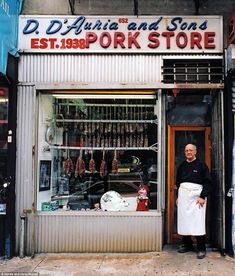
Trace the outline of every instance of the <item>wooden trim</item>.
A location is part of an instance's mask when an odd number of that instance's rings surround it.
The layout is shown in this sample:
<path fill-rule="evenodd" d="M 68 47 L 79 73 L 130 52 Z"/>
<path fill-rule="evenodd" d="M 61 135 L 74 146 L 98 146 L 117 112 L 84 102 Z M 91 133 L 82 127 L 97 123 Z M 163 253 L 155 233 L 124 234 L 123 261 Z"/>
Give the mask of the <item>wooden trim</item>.
<path fill-rule="evenodd" d="M 167 241 L 169 244 L 172 243 L 173 238 L 172 233 L 173 235 L 172 228 L 173 216 L 173 212 L 171 211 L 173 206 L 172 205 L 172 182 L 173 184 L 172 177 L 175 175 L 172 173 L 173 167 L 172 169 L 172 164 L 174 164 L 174 158 L 175 136 L 175 132 L 173 131 L 171 126 L 168 126 L 168 170 L 168 175 L 167 180 L 168 178 L 167 195 L 167 229 L 168 233 L 167 237 Z"/>
<path fill-rule="evenodd" d="M 206 135 L 205 140 L 205 162 L 207 165 L 210 171 L 211 169 L 211 129 L 210 127 L 206 127 L 205 134 Z"/>
<path fill-rule="evenodd" d="M 174 180 L 175 176 L 174 174 L 175 152 L 174 153 L 175 145 L 175 132 L 178 131 L 205 131 L 205 162 L 209 168 L 210 170 L 211 168 L 211 128 L 209 127 L 200 126 L 192 125 L 188 126 L 182 125 L 179 125 L 175 126 L 168 126 L 168 163 L 167 184 L 168 182 L 167 189 L 167 240 L 168 244 L 171 244 L 177 237 L 178 236 L 173 234 L 174 214 L 174 195 L 175 185 Z"/>

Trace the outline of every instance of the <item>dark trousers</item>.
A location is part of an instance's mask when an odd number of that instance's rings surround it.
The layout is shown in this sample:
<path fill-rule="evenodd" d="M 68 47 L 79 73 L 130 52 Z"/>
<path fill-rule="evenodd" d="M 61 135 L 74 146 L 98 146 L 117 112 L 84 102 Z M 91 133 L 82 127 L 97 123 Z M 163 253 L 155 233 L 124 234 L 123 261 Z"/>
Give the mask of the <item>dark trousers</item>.
<path fill-rule="evenodd" d="M 197 249 L 200 251 L 204 251 L 206 250 L 205 239 L 205 235 L 201 236 L 195 236 L 195 237 L 197 241 Z M 193 246 L 193 242 L 191 236 L 183 236 L 182 239 L 183 244 L 188 247 L 192 247 Z"/>

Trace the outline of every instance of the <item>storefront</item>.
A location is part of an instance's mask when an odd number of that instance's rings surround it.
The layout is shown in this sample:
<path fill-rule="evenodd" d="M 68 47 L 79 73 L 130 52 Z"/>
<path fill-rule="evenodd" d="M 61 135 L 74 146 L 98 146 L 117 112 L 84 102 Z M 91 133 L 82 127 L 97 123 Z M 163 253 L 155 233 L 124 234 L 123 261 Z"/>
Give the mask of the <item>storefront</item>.
<path fill-rule="evenodd" d="M 210 154 L 211 140 L 220 154 L 223 150 L 222 139 L 219 135 L 222 131 L 222 119 L 220 112 L 223 106 L 223 63 L 222 24 L 221 17 L 209 16 L 205 18 L 187 16 L 183 17 L 160 16 L 152 17 L 105 17 L 21 16 L 19 32 L 20 41 L 19 48 L 21 55 L 19 67 L 17 130 L 17 183 L 16 187 L 17 201 L 17 246 L 20 247 L 21 225 L 20 215 L 26 215 L 26 254 L 38 252 L 130 252 L 161 251 L 163 243 L 174 241 L 174 167 L 181 158 L 181 150 L 185 142 L 200 143 L 200 153 L 208 165 L 221 169 L 221 156 Z M 146 184 L 149 198 L 142 204 L 138 198 L 138 192 L 140 184 Z M 216 135 L 210 134 L 216 130 Z M 218 178 L 223 176 L 218 172 Z"/>

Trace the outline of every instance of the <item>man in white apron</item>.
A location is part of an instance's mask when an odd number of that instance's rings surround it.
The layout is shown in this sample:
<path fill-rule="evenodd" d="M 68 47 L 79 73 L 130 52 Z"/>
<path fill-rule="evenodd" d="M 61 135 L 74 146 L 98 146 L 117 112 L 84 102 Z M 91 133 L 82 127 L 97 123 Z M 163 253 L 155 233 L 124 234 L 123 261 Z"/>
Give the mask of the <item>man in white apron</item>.
<path fill-rule="evenodd" d="M 181 253 L 185 253 L 189 251 L 193 251 L 193 244 L 191 236 L 195 236 L 197 241 L 197 258 L 201 259 L 205 257 L 206 255 L 205 237 L 206 231 L 205 219 L 206 215 L 206 198 L 210 192 L 212 181 L 207 165 L 196 158 L 197 151 L 196 146 L 192 144 L 188 144 L 185 148 L 185 152 L 186 160 L 181 163 L 177 171 L 176 184 L 178 188 L 177 209 L 177 222 L 178 234 L 182 235 L 182 245 L 177 252 Z"/>

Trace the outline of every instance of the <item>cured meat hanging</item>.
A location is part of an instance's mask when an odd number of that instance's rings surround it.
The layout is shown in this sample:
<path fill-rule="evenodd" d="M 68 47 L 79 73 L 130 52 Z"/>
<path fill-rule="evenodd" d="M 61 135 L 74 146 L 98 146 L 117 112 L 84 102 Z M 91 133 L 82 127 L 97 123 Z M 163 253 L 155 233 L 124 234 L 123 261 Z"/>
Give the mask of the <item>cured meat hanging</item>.
<path fill-rule="evenodd" d="M 71 120 L 71 115 L 70 111 L 69 100 L 67 100 L 67 107 L 66 105 L 67 111 L 65 115 L 65 119 L 69 121 L 66 123 L 66 125 L 67 129 L 71 129 L 70 130 L 74 127 L 73 126 L 70 120 Z"/>
<path fill-rule="evenodd" d="M 117 126 L 116 123 L 113 127 L 113 142 L 112 140 L 113 144 L 113 147 L 116 147 L 117 145 L 117 131 L 116 130 Z"/>
<path fill-rule="evenodd" d="M 96 172 L 95 161 L 93 157 L 93 150 L 91 153 L 91 158 L 89 162 L 89 171 L 93 174 Z"/>
<path fill-rule="evenodd" d="M 112 161 L 112 173 L 114 174 L 118 173 L 118 162 L 116 154 L 116 150 L 115 149 L 114 156 L 114 157 Z"/>
<path fill-rule="evenodd" d="M 63 102 L 57 107 L 57 113 L 63 113 L 66 126 L 66 131 L 64 137 L 64 145 L 69 147 L 74 145 L 68 142 L 70 135 L 69 129 L 73 126 L 76 131 L 76 146 L 79 146 L 81 149 L 86 150 L 92 149 L 92 151 L 87 163 L 84 162 L 86 153 L 80 154 L 74 162 L 74 165 L 68 154 L 63 163 L 63 169 L 65 176 L 71 173 L 75 173 L 75 177 L 81 177 L 86 173 L 86 164 L 91 174 L 93 174 L 98 171 L 101 177 L 105 177 L 108 173 L 107 168 L 111 167 L 111 173 L 117 173 L 118 169 L 117 150 L 127 150 L 131 148 L 134 150 L 144 150 L 152 144 L 152 136 L 148 136 L 150 128 L 149 116 L 150 110 L 154 115 L 154 110 L 152 106 L 141 101 L 139 105 L 136 100 L 123 102 L 112 104 L 98 104 L 97 107 L 91 107 L 90 101 L 85 108 L 81 109 L 79 105 L 66 100 L 67 105 Z M 93 158 L 93 150 L 105 150 L 107 149 L 115 150 L 110 166 L 107 163 L 107 155 L 105 160 L 103 152 L 103 159 L 101 156 L 100 168 L 96 168 L 97 160 Z M 73 112 L 73 121 L 71 116 Z M 120 158 L 121 161 L 122 152 Z"/>
<path fill-rule="evenodd" d="M 63 166 L 64 172 L 64 173 L 66 176 L 70 173 L 73 173 L 74 171 L 74 165 L 71 159 L 71 158 L 68 157 L 64 162 Z"/>
<path fill-rule="evenodd" d="M 100 175 L 103 179 L 106 175 L 107 177 L 107 164 L 105 160 L 104 161 L 105 154 L 103 150 L 103 158 L 101 162 L 100 169 Z"/>
<path fill-rule="evenodd" d="M 82 151 L 81 149 L 79 157 L 77 159 L 75 173 L 75 177 L 79 177 L 78 176 L 82 177 L 85 173 L 85 163 L 83 159 L 82 158 Z"/>
<path fill-rule="evenodd" d="M 78 106 L 75 106 L 75 110 L 74 121 L 74 129 L 76 129 L 77 130 L 79 126 L 78 119 L 79 119 Z"/>
<path fill-rule="evenodd" d="M 148 147 L 148 136 L 149 135 L 145 134 L 144 139 L 144 147 Z"/>

